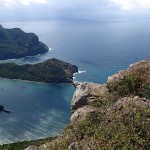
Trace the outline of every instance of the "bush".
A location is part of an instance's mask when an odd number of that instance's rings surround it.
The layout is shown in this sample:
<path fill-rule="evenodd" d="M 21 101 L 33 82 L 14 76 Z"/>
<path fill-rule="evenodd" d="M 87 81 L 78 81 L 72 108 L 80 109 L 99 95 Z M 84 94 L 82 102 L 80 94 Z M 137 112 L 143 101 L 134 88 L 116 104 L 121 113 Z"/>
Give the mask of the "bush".
<path fill-rule="evenodd" d="M 121 78 L 118 82 L 114 83 L 112 84 L 114 85 L 109 85 L 109 89 L 117 94 L 121 96 L 125 96 L 136 95 L 141 97 L 150 98 L 150 81 L 148 81 L 147 77 L 142 75 L 143 74 L 137 73 L 139 74 L 133 73 L 129 73 L 125 75 L 124 76 L 122 80 Z"/>

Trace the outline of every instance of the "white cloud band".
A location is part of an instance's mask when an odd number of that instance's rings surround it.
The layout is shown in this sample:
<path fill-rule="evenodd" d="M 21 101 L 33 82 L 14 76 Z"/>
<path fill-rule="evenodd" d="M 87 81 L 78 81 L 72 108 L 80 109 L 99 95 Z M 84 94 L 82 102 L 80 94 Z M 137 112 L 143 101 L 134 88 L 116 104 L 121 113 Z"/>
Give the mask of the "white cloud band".
<path fill-rule="evenodd" d="M 4 6 L 11 6 L 24 5 L 37 4 L 44 4 L 48 3 L 48 0 L 0 0 L 1 5 Z"/>
<path fill-rule="evenodd" d="M 140 9 L 150 9 L 150 0 L 108 0 L 109 3 L 113 5 L 118 7 L 119 9 L 123 10 L 127 10 L 127 11 L 131 10 Z"/>

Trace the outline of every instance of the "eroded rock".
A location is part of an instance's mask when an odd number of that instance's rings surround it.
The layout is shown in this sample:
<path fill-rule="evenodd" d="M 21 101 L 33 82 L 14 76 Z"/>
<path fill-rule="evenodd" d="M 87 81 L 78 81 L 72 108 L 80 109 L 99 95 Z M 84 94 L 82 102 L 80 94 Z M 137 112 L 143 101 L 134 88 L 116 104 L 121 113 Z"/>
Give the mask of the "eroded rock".
<path fill-rule="evenodd" d="M 104 83 L 104 85 L 95 83 L 90 83 L 84 82 L 86 83 L 83 83 L 77 86 L 76 90 L 73 97 L 71 105 L 72 107 L 73 112 L 75 110 L 76 110 L 81 107 L 88 104 L 88 102 L 90 102 L 96 100 L 97 98 L 98 97 L 108 94 L 109 90 L 108 92 L 108 89 Z"/>
<path fill-rule="evenodd" d="M 85 106 L 80 108 L 79 108 L 73 113 L 71 117 L 71 121 L 75 121 L 80 120 L 80 121 L 85 119 L 86 117 L 89 113 L 93 113 L 96 112 L 96 109 L 88 105 Z"/>

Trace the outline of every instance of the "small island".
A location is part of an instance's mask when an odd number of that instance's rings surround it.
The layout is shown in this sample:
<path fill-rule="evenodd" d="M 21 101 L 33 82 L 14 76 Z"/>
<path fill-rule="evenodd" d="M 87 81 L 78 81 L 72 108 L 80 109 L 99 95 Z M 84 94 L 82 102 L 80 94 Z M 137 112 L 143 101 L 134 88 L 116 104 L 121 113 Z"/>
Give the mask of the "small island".
<path fill-rule="evenodd" d="M 3 112 L 1 111 L 8 113 L 13 113 L 7 110 L 5 110 L 3 105 L 0 105 L 0 112 Z"/>
<path fill-rule="evenodd" d="M 26 80 L 31 81 L 49 83 L 58 83 L 56 84 L 65 83 L 73 83 L 73 74 L 76 72 L 78 72 L 78 70 L 77 66 L 73 65 L 57 59 L 53 58 L 37 64 L 28 64 L 20 65 L 13 63 L 4 63 L 0 64 L 0 76 L 1 78 L 16 79 Z"/>
<path fill-rule="evenodd" d="M 39 41 L 38 36 L 33 33 L 26 33 L 20 29 L 19 28 L 7 29 L 3 28 L 1 24 L 0 26 L 0 60 L 11 59 L 15 58 L 19 58 L 27 56 L 33 56 L 35 55 L 44 53 L 48 51 L 49 50 L 47 46 L 43 43 Z"/>

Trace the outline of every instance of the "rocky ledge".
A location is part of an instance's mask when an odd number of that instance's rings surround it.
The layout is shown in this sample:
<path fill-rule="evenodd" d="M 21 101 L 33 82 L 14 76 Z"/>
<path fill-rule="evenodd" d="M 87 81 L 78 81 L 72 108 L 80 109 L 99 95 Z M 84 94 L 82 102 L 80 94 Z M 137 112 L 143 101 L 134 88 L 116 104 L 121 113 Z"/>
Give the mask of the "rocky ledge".
<path fill-rule="evenodd" d="M 20 29 L 19 28 L 7 29 L 3 28 L 1 24 L 0 26 L 0 60 L 8 59 L 19 58 L 27 56 L 31 56 L 44 53 L 48 51 L 49 50 L 47 46 L 43 43 L 39 41 L 38 36 L 33 33 L 26 33 Z"/>
<path fill-rule="evenodd" d="M 149 115 L 150 111 L 150 60 L 144 60 L 130 65 L 128 69 L 123 71 L 120 71 L 116 74 L 108 77 L 108 81 L 104 84 L 88 83 L 83 83 L 78 85 L 74 94 L 71 105 L 73 113 L 71 117 L 71 122 L 66 128 L 61 136 L 51 142 L 44 144 L 39 147 L 40 150 L 45 150 L 50 149 L 54 150 L 58 149 L 62 150 L 67 149 L 71 150 L 76 149 L 84 149 L 88 150 L 107 149 L 149 149 L 150 131 L 150 119 Z"/>
<path fill-rule="evenodd" d="M 85 119 L 85 114 L 88 114 L 95 111 L 95 108 L 91 108 L 90 104 L 93 103 L 99 99 L 105 98 L 106 99 L 110 97 L 110 95 L 115 95 L 113 96 L 117 99 L 118 98 L 118 100 L 114 100 L 116 101 L 120 101 L 120 99 L 119 98 L 126 97 L 121 100 L 125 103 L 133 101 L 132 100 L 136 103 L 135 99 L 139 100 L 141 105 L 139 105 L 139 107 L 146 106 L 142 103 L 143 99 L 138 98 L 140 95 L 140 97 L 144 97 L 145 95 L 144 101 L 149 105 L 150 93 L 150 60 L 142 60 L 144 61 L 137 62 L 133 64 L 131 64 L 127 70 L 123 70 L 111 76 L 109 76 L 107 81 L 105 84 L 89 83 L 83 83 L 77 86 L 76 90 L 73 97 L 71 105 L 73 112 L 71 119 L 72 120 L 77 120 L 77 118 L 81 121 L 84 117 Z M 90 106 L 90 110 L 86 108 Z M 129 98 L 130 100 L 128 101 L 125 100 Z"/>

